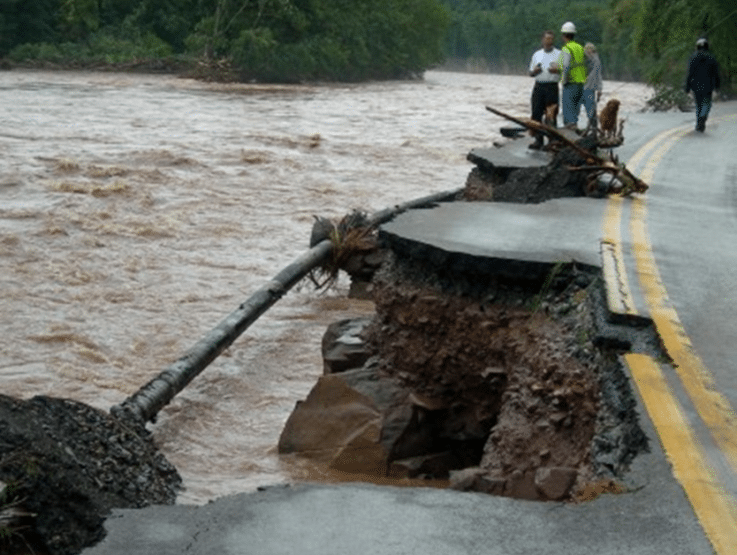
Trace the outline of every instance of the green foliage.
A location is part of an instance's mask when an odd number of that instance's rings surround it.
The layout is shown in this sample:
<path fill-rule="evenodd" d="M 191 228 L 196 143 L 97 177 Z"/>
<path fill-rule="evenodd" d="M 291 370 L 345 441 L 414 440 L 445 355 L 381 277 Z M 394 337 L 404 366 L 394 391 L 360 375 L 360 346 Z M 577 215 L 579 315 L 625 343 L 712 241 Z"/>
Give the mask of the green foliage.
<path fill-rule="evenodd" d="M 591 41 L 598 46 L 606 78 L 645 78 L 654 83 L 674 83 L 682 79 L 686 62 L 696 37 L 705 32 L 729 83 L 737 65 L 737 46 L 732 37 L 737 18 L 733 0 L 578 0 L 564 4 L 549 0 L 317 0 L 0 0 L 0 57 L 12 52 L 12 60 L 31 59 L 57 62 L 85 60 L 118 61 L 176 55 L 230 62 L 247 79 L 294 81 L 317 79 L 348 80 L 400 77 L 417 73 L 442 61 L 446 57 L 476 60 L 491 70 L 524 73 L 533 51 L 539 47 L 541 33 L 548 28 L 559 34 L 560 25 L 567 20 L 576 22 L 579 42 Z"/>
<path fill-rule="evenodd" d="M 99 16 L 99 4 L 97 0 L 61 0 L 60 9 L 59 24 L 68 38 L 75 39 L 85 38 L 90 33 L 98 28 L 100 23 Z"/>
<path fill-rule="evenodd" d="M 422 71 L 443 59 L 442 42 L 448 22 L 448 14 L 437 0 L 156 0 L 26 0 L 27 4 L 46 7 L 40 18 L 49 32 L 32 35 L 17 33 L 5 41 L 5 52 L 10 51 L 9 59 L 59 63 L 124 63 L 128 61 L 186 54 L 193 60 L 200 57 L 235 68 L 244 79 L 292 82 L 306 80 L 354 80 L 403 77 Z M 11 30 L 18 26 L 22 12 L 20 0 L 0 0 L 0 30 Z"/>
<path fill-rule="evenodd" d="M 435 0 L 382 0 L 371 2 L 367 0 L 308 0 L 297 3 L 279 17 L 273 13 L 269 28 L 245 29 L 229 46 L 234 63 L 240 68 L 244 79 L 259 79 L 290 82 L 319 79 L 349 81 L 379 78 L 396 78 L 419 72 L 442 59 L 441 43 L 448 15 Z"/>
<path fill-rule="evenodd" d="M 505 72 L 524 73 L 533 52 L 540 47 L 541 34 L 550 29 L 559 36 L 560 26 L 567 20 L 574 21 L 578 29 L 577 40 L 582 41 L 601 42 L 608 15 L 607 0 L 586 0 L 570 3 L 562 10 L 559 2 L 527 0 L 502 0 L 492 1 L 470 0 L 443 0 L 444 5 L 451 11 L 451 25 L 445 43 L 446 55 L 451 58 L 483 60 L 491 70 Z"/>
<path fill-rule="evenodd" d="M 0 5 L 0 56 L 7 52 L 18 44 L 29 42 L 53 42 L 58 39 L 56 15 L 59 9 L 59 0 L 1 0 Z"/>
<path fill-rule="evenodd" d="M 700 37 L 708 37 L 710 49 L 720 65 L 725 88 L 729 90 L 737 61 L 737 45 L 733 39 L 734 29 L 737 22 L 737 11 L 733 2 L 724 0 L 640 0 L 641 6 L 640 17 L 636 24 L 635 37 L 636 50 L 643 60 L 646 78 L 650 84 L 672 89 L 682 87 L 685 77 L 689 56 L 694 49 L 696 39 Z"/>
<path fill-rule="evenodd" d="M 57 44 L 44 43 L 26 44 L 20 46 L 11 51 L 7 57 L 12 61 L 19 62 L 26 61 L 59 64 L 89 65 L 102 64 L 121 64 L 129 62 L 139 62 L 143 60 L 156 60 L 170 57 L 173 53 L 172 47 L 151 33 L 147 33 L 141 36 L 123 37 L 117 37 L 107 33 L 100 33 L 91 34 L 86 42 L 68 42 Z"/>
<path fill-rule="evenodd" d="M 602 40 L 598 47 L 600 56 L 606 63 L 606 70 L 608 75 L 615 78 L 630 80 L 640 80 L 643 70 L 642 59 L 635 48 L 635 38 L 640 24 L 641 14 L 641 0 L 615 0 L 607 16 L 604 27 Z"/>

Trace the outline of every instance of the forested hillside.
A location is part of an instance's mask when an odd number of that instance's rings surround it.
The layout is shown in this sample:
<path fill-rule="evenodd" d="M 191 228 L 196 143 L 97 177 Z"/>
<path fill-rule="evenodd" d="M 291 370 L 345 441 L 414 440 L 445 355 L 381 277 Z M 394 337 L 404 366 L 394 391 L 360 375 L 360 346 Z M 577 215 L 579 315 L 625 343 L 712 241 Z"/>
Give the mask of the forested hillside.
<path fill-rule="evenodd" d="M 443 59 L 442 45 L 448 22 L 448 13 L 437 0 L 0 0 L 0 52 L 11 61 L 39 61 L 81 65 L 118 64 L 157 60 L 163 64 L 187 64 L 197 60 L 229 68 L 238 79 L 289 82 L 324 79 L 349 81 L 383 78 L 399 78 L 418 73 Z"/>
<path fill-rule="evenodd" d="M 564 2 L 544 0 L 441 0 L 451 11 L 451 24 L 446 41 L 446 53 L 449 59 L 502 72 L 524 72 L 534 49 L 538 48 L 542 31 L 549 29 L 558 32 L 563 22 L 572 21 L 576 24 L 580 43 L 590 41 L 597 45 L 607 76 L 611 78 L 644 80 L 653 83 L 679 84 L 684 78 L 685 65 L 698 37 L 707 36 L 727 78 L 731 79 L 737 59 L 737 42 L 731 39 L 737 30 L 737 7 L 732 0 L 583 0 L 575 2 Z"/>
<path fill-rule="evenodd" d="M 610 0 L 585 0 L 563 6 L 561 2 L 542 0 L 442 0 L 451 11 L 452 21 L 447 37 L 446 52 L 450 59 L 478 61 L 480 65 L 487 64 L 492 71 L 515 72 L 524 71 L 534 50 L 540 48 L 541 33 L 549 29 L 557 33 L 565 21 L 575 22 L 580 39 L 600 44 L 611 13 Z"/>
<path fill-rule="evenodd" d="M 292 82 L 310 80 L 356 80 L 409 77 L 444 62 L 447 67 L 464 67 L 499 72 L 523 73 L 533 51 L 539 46 L 540 33 L 547 28 L 557 32 L 564 21 L 576 22 L 579 41 L 596 43 L 608 78 L 645 80 L 655 84 L 680 85 L 690 53 L 698 36 L 708 36 L 727 83 L 731 82 L 737 62 L 737 42 L 731 39 L 737 29 L 737 10 L 733 0 L 581 0 L 573 2 L 537 0 L 0 0 L 0 55 L 13 62 L 57 63 L 61 65 L 138 64 L 166 67 L 178 65 L 228 68 L 227 74 L 236 79 Z"/>

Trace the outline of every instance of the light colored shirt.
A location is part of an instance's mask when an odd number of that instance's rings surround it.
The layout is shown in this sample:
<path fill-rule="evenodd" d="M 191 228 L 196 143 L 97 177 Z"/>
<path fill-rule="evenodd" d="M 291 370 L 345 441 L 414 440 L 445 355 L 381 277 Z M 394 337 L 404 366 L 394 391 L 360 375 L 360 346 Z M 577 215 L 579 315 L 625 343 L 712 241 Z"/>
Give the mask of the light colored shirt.
<path fill-rule="evenodd" d="M 587 78 L 583 88 L 587 90 L 602 91 L 603 89 L 603 84 L 601 62 L 598 54 L 595 53 L 590 56 L 592 57 L 586 56 L 586 60 Z"/>
<path fill-rule="evenodd" d="M 542 48 L 534 53 L 531 59 L 529 71 L 532 72 L 538 64 L 541 64 L 542 72 L 535 76 L 535 81 L 542 83 L 553 82 L 557 83 L 559 80 L 559 75 L 548 70 L 551 64 L 557 65 L 561 51 L 555 47 L 549 52 L 547 52 Z"/>

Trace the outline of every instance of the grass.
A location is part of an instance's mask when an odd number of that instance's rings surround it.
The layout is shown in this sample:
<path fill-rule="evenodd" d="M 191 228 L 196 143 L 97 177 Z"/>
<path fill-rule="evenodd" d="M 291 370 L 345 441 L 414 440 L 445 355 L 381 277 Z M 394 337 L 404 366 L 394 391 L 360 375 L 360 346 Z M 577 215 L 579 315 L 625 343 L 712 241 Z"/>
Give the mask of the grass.
<path fill-rule="evenodd" d="M 24 533 L 28 532 L 31 527 L 25 523 L 27 519 L 35 517 L 36 515 L 25 510 L 23 506 L 24 500 L 17 492 L 17 483 L 5 484 L 0 481 L 0 486 L 2 490 L 0 494 L 0 550 L 12 549 L 16 545 L 20 544 L 26 548 L 28 552 L 34 555 L 35 553 L 31 546 L 25 538 Z"/>
<path fill-rule="evenodd" d="M 352 257 L 373 251 L 376 247 L 376 241 L 375 228 L 366 224 L 366 217 L 363 213 L 355 211 L 341 219 L 337 225 L 332 225 L 328 236 L 332 244 L 331 256 L 320 268 L 310 273 L 310 278 L 318 289 L 329 288 L 337 281 L 340 270 L 345 268 Z"/>

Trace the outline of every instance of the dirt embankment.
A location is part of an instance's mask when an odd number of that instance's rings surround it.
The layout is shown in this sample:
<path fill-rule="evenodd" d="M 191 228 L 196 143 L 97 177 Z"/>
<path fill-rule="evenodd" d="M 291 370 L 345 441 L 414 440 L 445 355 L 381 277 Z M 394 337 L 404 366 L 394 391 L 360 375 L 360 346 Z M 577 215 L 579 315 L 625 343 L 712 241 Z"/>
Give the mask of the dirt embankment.
<path fill-rule="evenodd" d="M 528 275 L 521 271 L 515 279 L 498 274 L 487 264 L 474 263 L 473 256 L 450 267 L 422 246 L 402 241 L 383 245 L 385 257 L 370 286 L 377 313 L 359 336 L 366 344 L 357 349 L 358 333 L 346 333 L 346 345 L 328 345 L 323 353 L 350 353 L 339 368 L 326 360 L 326 374 L 345 372 L 345 379 L 327 374 L 290 418 L 279 444 L 283 452 L 322 456 L 330 467 L 364 474 L 372 481 L 378 475 L 449 479 L 454 487 L 530 499 L 584 499 L 599 491 L 613 491 L 634 457 L 647 448 L 647 440 L 638 423 L 634 396 L 618 355 L 632 345 L 607 323 L 600 270 L 572 263 L 550 264 L 544 276 L 538 263 Z M 501 172 L 481 166 L 472 171 L 459 201 L 540 202 L 559 197 L 591 196 L 587 176 L 569 168 L 585 163 L 573 150 L 560 150 L 547 166 Z M 314 442 L 318 429 L 339 428 L 342 440 L 326 437 Z M 351 403 L 330 399 L 336 390 Z M 340 343 L 339 334 L 330 333 L 330 342 Z M 647 329 L 628 333 L 649 335 Z"/>
<path fill-rule="evenodd" d="M 461 487 L 532 499 L 546 498 L 540 491 L 541 469 L 556 469 L 572 480 L 566 492 L 574 496 L 594 480 L 617 478 L 646 443 L 634 412 L 635 402 L 614 349 L 608 348 L 595 323 L 595 312 L 600 309 L 600 280 L 595 269 L 555 266 L 545 283 L 507 283 L 489 276 L 481 286 L 478 276 L 439 276 L 423 263 L 393 260 L 373 279 L 377 316 L 367 335 L 380 361 L 380 372 L 396 378 L 412 392 L 443 405 L 455 407 L 459 426 L 469 426 L 482 445 L 472 480 Z"/>

